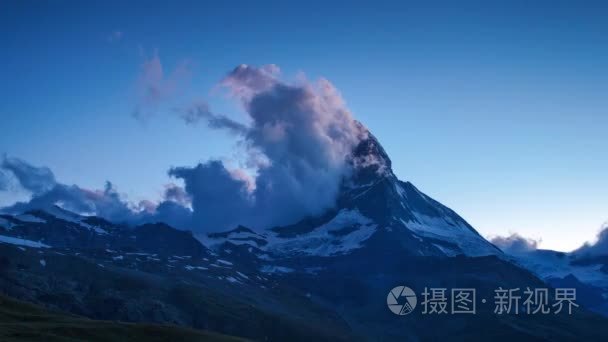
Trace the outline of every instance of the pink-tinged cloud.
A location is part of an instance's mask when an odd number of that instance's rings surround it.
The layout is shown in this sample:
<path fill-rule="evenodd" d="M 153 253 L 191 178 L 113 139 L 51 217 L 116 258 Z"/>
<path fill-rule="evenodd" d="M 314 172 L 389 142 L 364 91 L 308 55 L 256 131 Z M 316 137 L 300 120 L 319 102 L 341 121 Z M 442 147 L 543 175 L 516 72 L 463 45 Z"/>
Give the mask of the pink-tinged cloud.
<path fill-rule="evenodd" d="M 118 30 L 115 30 L 108 34 L 106 38 L 107 38 L 108 42 L 112 43 L 120 41 L 123 38 L 124 34 L 122 31 Z"/>
<path fill-rule="evenodd" d="M 191 199 L 190 197 L 183 187 L 177 185 L 172 183 L 170 183 L 165 185 L 164 198 L 167 201 L 171 201 L 179 204 L 185 207 L 189 207 L 191 204 Z"/>
<path fill-rule="evenodd" d="M 188 60 L 184 60 L 178 63 L 176 67 L 171 71 L 167 72 L 162 63 L 157 51 L 155 51 L 152 57 L 146 60 L 142 63 L 136 83 L 136 88 L 137 104 L 133 115 L 139 119 L 144 119 L 152 115 L 164 105 L 169 104 L 187 87 L 192 75 L 192 63 Z"/>
<path fill-rule="evenodd" d="M 162 201 L 143 200 L 136 204 L 125 199 L 110 182 L 106 182 L 104 189 L 89 189 L 57 182 L 54 175 L 48 167 L 38 167 L 16 158 L 3 157 L 0 163 L 0 173 L 11 173 L 15 182 L 14 186 L 28 190 L 32 196 L 28 202 L 18 202 L 6 207 L 0 208 L 0 212 L 13 213 L 21 213 L 36 209 L 47 209 L 56 205 L 76 213 L 97 215 L 115 222 L 135 224 L 150 222 L 165 222 L 179 228 L 189 228 L 191 224 L 191 211 L 189 207 L 189 197 L 183 188 L 173 184 L 166 186 Z"/>
<path fill-rule="evenodd" d="M 320 214 L 334 205 L 342 180 L 351 173 L 353 151 L 360 142 L 368 137 L 367 129 L 354 119 L 336 88 L 328 80 L 288 82 L 281 79 L 279 68 L 273 65 L 259 67 L 240 65 L 230 72 L 221 82 L 221 86 L 227 88 L 231 96 L 242 104 L 248 116 L 248 124 L 238 123 L 210 111 L 207 105 L 194 106 L 183 113 L 185 122 L 207 121 L 209 127 L 226 130 L 233 133 L 243 151 L 243 159 L 238 162 L 249 167 L 247 171 L 228 168 L 223 162 L 215 160 L 192 167 L 179 167 L 171 170 L 169 175 L 184 180 L 186 190 L 192 199 L 193 218 L 197 229 L 208 230 L 226 229 L 241 224 L 256 228 L 292 223 L 305 216 Z M 369 165 L 378 161 L 366 160 Z"/>
<path fill-rule="evenodd" d="M 541 241 L 539 240 L 535 240 L 530 238 L 526 238 L 516 233 L 512 233 L 511 235 L 505 237 L 503 236 L 494 236 L 489 239 L 492 243 L 498 247 L 506 253 L 511 254 L 520 254 L 535 251 L 538 247 Z"/>
<path fill-rule="evenodd" d="M 267 91 L 279 83 L 280 69 L 279 67 L 273 64 L 266 65 L 259 67 L 253 67 L 245 64 L 241 64 L 232 71 L 221 83 L 221 85 L 228 88 L 234 96 L 244 101 L 249 101 L 252 97 L 261 92 Z"/>

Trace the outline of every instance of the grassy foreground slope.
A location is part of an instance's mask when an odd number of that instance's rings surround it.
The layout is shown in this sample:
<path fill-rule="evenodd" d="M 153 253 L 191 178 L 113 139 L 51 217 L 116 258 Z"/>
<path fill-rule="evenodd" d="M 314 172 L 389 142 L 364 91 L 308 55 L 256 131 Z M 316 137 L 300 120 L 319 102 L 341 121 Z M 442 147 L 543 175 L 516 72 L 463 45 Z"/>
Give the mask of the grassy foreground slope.
<path fill-rule="evenodd" d="M 129 341 L 206 341 L 231 342 L 244 340 L 223 335 L 167 325 L 134 324 L 106 321 L 92 320 L 76 316 L 52 312 L 38 306 L 13 299 L 0 294 L 0 340 L 5 341 Z"/>

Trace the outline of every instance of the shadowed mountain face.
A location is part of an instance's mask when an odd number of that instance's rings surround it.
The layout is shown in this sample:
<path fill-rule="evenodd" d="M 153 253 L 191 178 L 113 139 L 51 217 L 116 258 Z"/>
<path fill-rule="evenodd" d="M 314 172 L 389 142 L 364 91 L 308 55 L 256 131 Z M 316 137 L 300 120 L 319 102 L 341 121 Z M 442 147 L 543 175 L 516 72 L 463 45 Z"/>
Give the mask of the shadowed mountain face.
<path fill-rule="evenodd" d="M 139 322 L 170 323 L 259 340 L 281 341 L 400 340 L 477 340 L 500 339 L 549 340 L 602 339 L 608 336 L 605 319 L 580 308 L 572 315 L 495 315 L 493 306 L 494 290 L 500 288 L 541 288 L 549 286 L 534 274 L 519 266 L 476 232 L 468 223 L 453 211 L 427 196 L 410 183 L 398 180 L 391 170 L 390 160 L 376 139 L 371 135 L 356 147 L 350 160 L 352 171 L 343 181 L 335 207 L 318 216 L 306 218 L 292 224 L 258 231 L 242 225 L 226 231 L 196 236 L 161 223 L 130 227 L 117 225 L 97 217 L 85 217 L 55 207 L 14 215 L 0 215 L 0 291 L 11 296 L 92 318 Z M 477 315 L 422 315 L 420 308 L 406 316 L 395 315 L 387 307 L 387 293 L 398 285 L 409 286 L 419 297 L 425 288 L 476 288 Z"/>
<path fill-rule="evenodd" d="M 149 224 L 132 228 L 114 225 L 106 221 L 74 215 L 57 215 L 56 207 L 49 211 L 36 211 L 14 216 L 3 215 L 0 231 L 0 290 L 7 295 L 40 304 L 52 309 L 65 311 L 95 319 L 174 324 L 215 331 L 260 340 L 269 339 L 278 341 L 287 339 L 304 340 L 340 340 L 350 336 L 349 328 L 338 315 L 324 307 L 310 302 L 305 295 L 288 286 L 279 286 L 278 279 L 271 274 L 262 271 L 262 267 L 254 260 L 223 257 L 205 247 L 188 232 L 180 231 L 163 224 Z M 62 234 L 71 237 L 63 242 L 57 237 Z"/>
<path fill-rule="evenodd" d="M 371 218 L 378 224 L 388 230 L 404 228 L 416 238 L 429 241 L 434 249 L 445 255 L 465 254 L 470 256 L 501 254 L 501 251 L 489 243 L 474 230 L 467 222 L 454 212 L 421 192 L 411 183 L 398 180 L 392 171 L 390 160 L 374 136 L 370 134 L 369 138 L 360 143 L 355 152 L 355 158 L 382 161 L 376 165 L 356 167 L 354 177 L 344 187 L 338 203 L 345 208 L 358 210 L 363 214 Z M 426 255 L 423 251 L 417 255 Z"/>

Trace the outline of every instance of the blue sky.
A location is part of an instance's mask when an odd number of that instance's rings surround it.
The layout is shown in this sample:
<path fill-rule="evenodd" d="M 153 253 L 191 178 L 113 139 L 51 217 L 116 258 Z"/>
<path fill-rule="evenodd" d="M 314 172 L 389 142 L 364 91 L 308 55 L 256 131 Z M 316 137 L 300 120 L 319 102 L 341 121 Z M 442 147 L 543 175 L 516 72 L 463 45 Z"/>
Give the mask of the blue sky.
<path fill-rule="evenodd" d="M 0 81 L 0 152 L 51 168 L 61 182 L 100 189 L 108 179 L 131 200 L 158 198 L 169 178 L 166 171 L 172 166 L 190 165 L 215 157 L 232 158 L 237 151 L 232 139 L 222 132 L 186 125 L 171 114 L 172 109 L 202 98 L 215 110 L 239 119 L 241 110 L 214 87 L 225 74 L 241 63 L 254 65 L 277 64 L 285 78 L 296 79 L 302 71 L 310 79 L 326 77 L 340 90 L 353 114 L 377 136 L 393 160 L 395 173 L 462 215 L 485 236 L 515 233 L 541 240 L 541 247 L 568 251 L 593 238 L 608 215 L 608 20 L 608 6 L 600 2 L 553 1 L 549 2 L 437 2 L 376 2 L 355 6 L 346 2 L 322 3 L 249 2 L 222 4 L 198 2 L 166 3 L 113 2 L 93 4 L 60 1 L 44 3 L 26 1 L 0 5 L 1 32 Z M 185 64 L 191 72 L 160 107 L 150 110 L 145 120 L 137 120 L 131 115 L 140 101 L 137 90 L 143 64 L 157 57 L 167 79 Z M 20 195 L 2 194 L 0 200 L 4 205 Z"/>

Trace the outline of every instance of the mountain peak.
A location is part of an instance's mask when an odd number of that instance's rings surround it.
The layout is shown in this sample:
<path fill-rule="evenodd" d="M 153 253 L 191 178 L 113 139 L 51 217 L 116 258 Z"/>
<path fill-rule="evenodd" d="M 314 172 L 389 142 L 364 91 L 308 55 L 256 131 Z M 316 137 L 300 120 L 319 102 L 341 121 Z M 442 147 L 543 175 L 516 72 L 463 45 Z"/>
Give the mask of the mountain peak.
<path fill-rule="evenodd" d="M 353 169 L 353 173 L 349 180 L 355 185 L 366 184 L 376 179 L 394 175 L 392 174 L 392 163 L 388 155 L 377 139 L 372 133 L 368 131 L 365 139 L 361 140 L 353 150 L 351 158 L 348 161 Z"/>
<path fill-rule="evenodd" d="M 335 206 L 319 215 L 306 217 L 291 224 L 271 228 L 263 232 L 256 232 L 244 227 L 238 227 L 232 230 L 208 234 L 200 238 L 211 245 L 220 246 L 225 242 L 244 244 L 264 249 L 278 257 L 300 255 L 323 256 L 345 255 L 361 248 L 372 254 L 393 248 L 396 253 L 413 255 L 452 256 L 463 254 L 471 256 L 500 255 L 501 251 L 486 240 L 462 218 L 450 209 L 421 192 L 412 183 L 400 181 L 393 173 L 389 156 L 373 134 L 367 132 L 364 139 L 355 146 L 348 161 L 352 171 L 344 177 Z"/>

